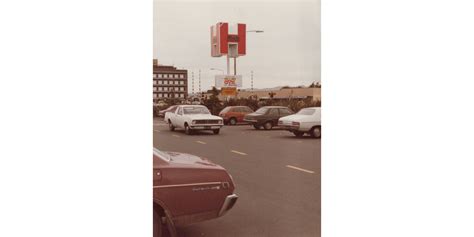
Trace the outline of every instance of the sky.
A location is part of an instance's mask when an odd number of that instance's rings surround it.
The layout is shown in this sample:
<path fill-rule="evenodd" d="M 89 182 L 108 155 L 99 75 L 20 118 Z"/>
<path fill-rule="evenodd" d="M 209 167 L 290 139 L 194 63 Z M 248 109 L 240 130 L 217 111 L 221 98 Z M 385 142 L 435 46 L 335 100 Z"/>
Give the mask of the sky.
<path fill-rule="evenodd" d="M 178 68 L 188 70 L 189 86 L 190 92 L 192 72 L 194 72 L 195 84 L 195 92 L 198 88 L 199 69 L 201 77 L 201 88 L 205 90 L 210 89 L 214 83 L 214 75 L 223 73 L 209 68 L 215 68 L 226 70 L 226 57 L 210 57 L 210 26 L 220 22 L 229 22 L 229 24 L 243 23 L 247 25 L 247 30 L 263 30 L 264 33 L 247 32 L 247 50 L 246 55 L 237 58 L 237 73 L 243 76 L 243 88 L 250 88 L 250 76 L 253 70 L 254 88 L 268 88 L 280 86 L 296 86 L 303 85 L 307 86 L 314 82 L 320 81 L 321 62 L 320 23 L 320 0 L 268 1 L 184 1 L 154 0 L 153 49 L 153 56 L 158 59 L 160 64 L 173 65 Z M 231 60 L 231 71 L 233 67 L 233 60 Z"/>

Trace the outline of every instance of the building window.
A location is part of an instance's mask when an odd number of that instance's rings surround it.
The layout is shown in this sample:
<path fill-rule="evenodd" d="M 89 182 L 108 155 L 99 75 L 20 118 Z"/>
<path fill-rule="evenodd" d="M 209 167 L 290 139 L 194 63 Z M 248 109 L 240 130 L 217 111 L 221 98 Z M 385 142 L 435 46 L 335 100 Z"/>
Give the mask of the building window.
<path fill-rule="evenodd" d="M 162 81 L 160 80 L 158 80 L 158 84 L 161 85 L 162 83 Z"/>
<path fill-rule="evenodd" d="M 157 83 L 155 79 L 153 82 L 153 85 L 156 85 Z"/>
<path fill-rule="evenodd" d="M 163 97 L 168 97 L 168 95 L 169 94 L 165 93 L 164 92 Z"/>
<path fill-rule="evenodd" d="M 168 87 L 164 87 L 164 91 L 168 91 Z"/>
<path fill-rule="evenodd" d="M 158 87 L 158 91 L 162 91 L 163 89 L 163 87 Z"/>
<path fill-rule="evenodd" d="M 157 98 L 157 94 L 153 93 L 153 98 Z"/>
<path fill-rule="evenodd" d="M 179 77 L 180 78 L 184 78 L 184 74 L 180 74 Z"/>
<path fill-rule="evenodd" d="M 153 87 L 153 91 L 157 91 L 157 88 L 155 87 Z"/>
<path fill-rule="evenodd" d="M 153 78 L 157 78 L 157 75 L 155 74 L 153 74 Z"/>
<path fill-rule="evenodd" d="M 175 92 L 176 91 L 179 91 L 179 87 L 174 87 Z"/>
<path fill-rule="evenodd" d="M 184 85 L 184 81 L 180 81 L 180 83 L 179 81 L 180 85 Z"/>
<path fill-rule="evenodd" d="M 184 87 L 180 87 L 180 91 L 184 91 Z"/>
<path fill-rule="evenodd" d="M 163 78 L 163 74 L 158 74 L 158 78 Z"/>

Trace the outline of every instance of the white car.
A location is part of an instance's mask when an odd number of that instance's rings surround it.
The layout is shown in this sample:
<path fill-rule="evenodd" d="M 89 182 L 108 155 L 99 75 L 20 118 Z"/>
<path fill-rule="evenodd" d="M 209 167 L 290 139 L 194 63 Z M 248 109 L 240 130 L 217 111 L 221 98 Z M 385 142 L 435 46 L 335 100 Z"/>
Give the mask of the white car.
<path fill-rule="evenodd" d="M 215 134 L 219 134 L 220 129 L 223 125 L 223 119 L 220 117 L 212 115 L 206 107 L 201 105 L 179 105 L 174 112 L 166 112 L 164 120 L 168 123 L 170 131 L 174 131 L 176 127 L 184 129 L 186 134 L 191 134 L 195 131 L 200 130 L 211 130 Z"/>
<path fill-rule="evenodd" d="M 301 109 L 298 113 L 280 118 L 277 125 L 291 132 L 293 132 L 295 136 L 300 137 L 307 133 L 313 137 L 321 137 L 321 107 L 310 107 Z"/>

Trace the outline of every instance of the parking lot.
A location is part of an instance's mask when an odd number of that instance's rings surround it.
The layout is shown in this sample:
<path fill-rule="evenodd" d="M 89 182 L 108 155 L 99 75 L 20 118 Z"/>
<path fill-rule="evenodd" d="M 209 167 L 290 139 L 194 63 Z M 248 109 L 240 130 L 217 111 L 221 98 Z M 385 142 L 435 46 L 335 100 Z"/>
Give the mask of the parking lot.
<path fill-rule="evenodd" d="M 267 131 L 263 130 L 256 130 L 248 125 L 224 126 L 219 135 L 215 135 L 210 132 L 202 132 L 192 135 L 185 135 L 183 130 L 169 131 L 167 124 L 160 119 L 154 119 L 153 131 L 154 147 L 164 151 L 173 151 L 187 153 L 207 158 L 213 162 L 226 168 L 233 177 L 239 199 L 233 209 L 224 216 L 217 219 L 177 228 L 178 236 L 319 236 L 320 230 L 320 208 L 321 152 L 320 139 L 315 139 L 308 136 L 297 138 L 291 133 L 284 130 L 275 129 Z"/>

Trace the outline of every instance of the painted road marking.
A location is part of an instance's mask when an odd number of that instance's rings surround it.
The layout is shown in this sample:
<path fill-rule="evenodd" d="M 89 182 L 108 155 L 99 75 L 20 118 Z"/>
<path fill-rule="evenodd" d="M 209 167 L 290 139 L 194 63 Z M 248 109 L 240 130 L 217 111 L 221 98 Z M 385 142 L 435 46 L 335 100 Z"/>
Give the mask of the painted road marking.
<path fill-rule="evenodd" d="M 286 166 L 286 167 L 294 169 L 305 172 L 313 174 L 311 173 L 315 173 L 314 171 L 308 170 L 293 166 L 289 165 Z"/>
<path fill-rule="evenodd" d="M 181 136 L 173 134 L 172 136 L 180 138 L 179 137 Z"/>
<path fill-rule="evenodd" d="M 242 155 L 248 155 L 246 153 L 240 152 L 235 150 L 231 150 L 231 152 Z"/>
<path fill-rule="evenodd" d="M 201 141 L 195 141 L 198 143 L 203 144 L 207 144 L 205 142 Z"/>

